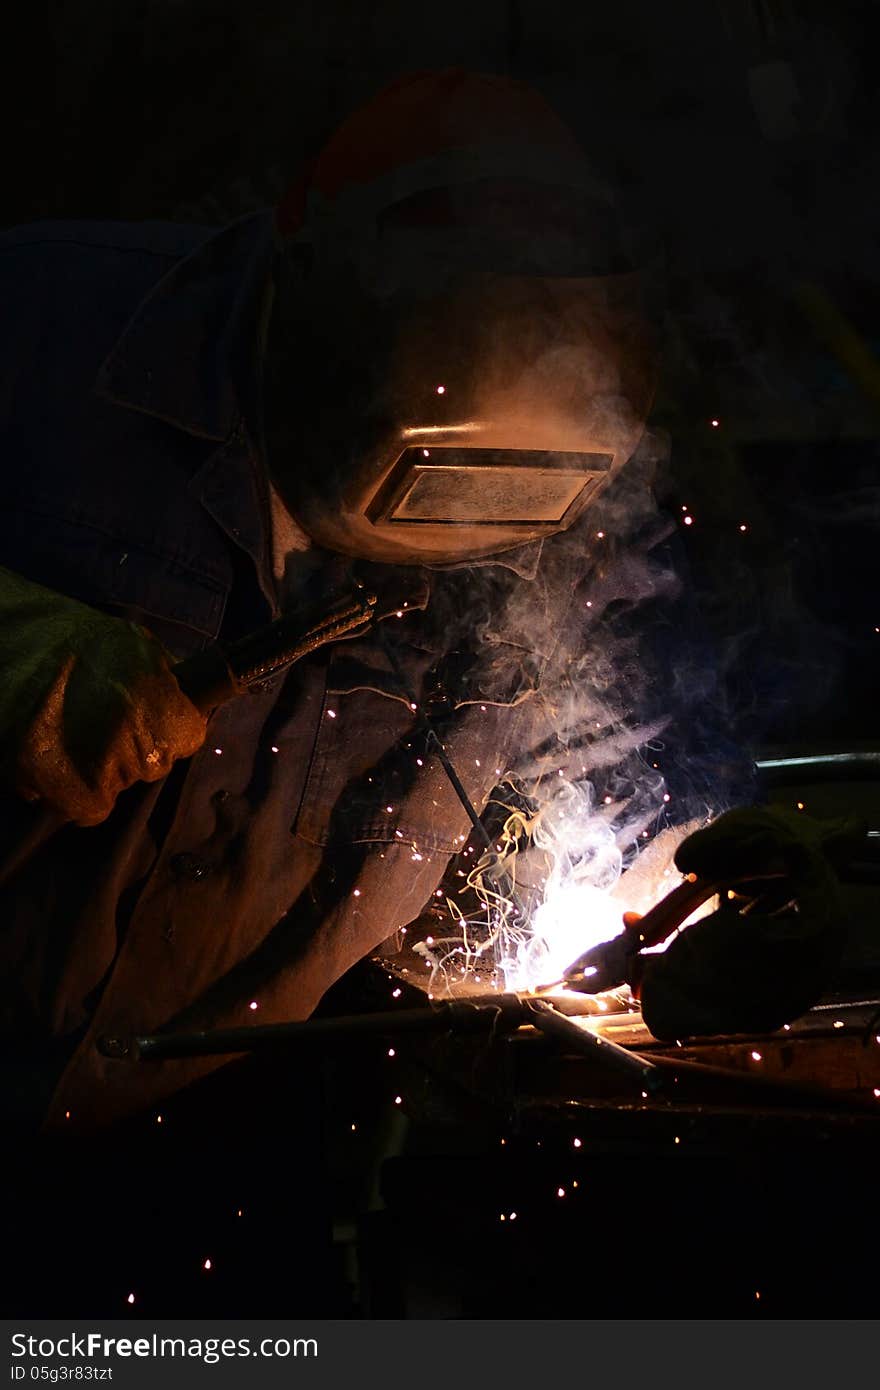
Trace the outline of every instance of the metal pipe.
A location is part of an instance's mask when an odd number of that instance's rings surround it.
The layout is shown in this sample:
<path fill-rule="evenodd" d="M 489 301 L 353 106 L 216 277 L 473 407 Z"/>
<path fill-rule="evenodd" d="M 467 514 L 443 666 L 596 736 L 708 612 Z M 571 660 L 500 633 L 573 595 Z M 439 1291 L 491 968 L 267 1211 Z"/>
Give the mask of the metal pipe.
<path fill-rule="evenodd" d="M 529 999 L 528 1004 L 529 1021 L 541 1031 L 582 1054 L 587 1054 L 620 1073 L 641 1091 L 656 1093 L 664 1086 L 662 1071 L 638 1053 L 634 1053 L 603 1036 L 582 1027 L 560 1012 L 545 1000 Z"/>
<path fill-rule="evenodd" d="M 320 1043 L 415 1032 L 453 1031 L 463 1033 L 494 1029 L 512 1030 L 527 1020 L 525 1003 L 517 994 L 501 994 L 490 999 L 433 1002 L 426 1007 L 314 1019 L 288 1023 L 184 1033 L 168 1033 L 100 1038 L 97 1045 L 102 1055 L 118 1060 L 156 1061 L 194 1056 L 243 1054 Z"/>

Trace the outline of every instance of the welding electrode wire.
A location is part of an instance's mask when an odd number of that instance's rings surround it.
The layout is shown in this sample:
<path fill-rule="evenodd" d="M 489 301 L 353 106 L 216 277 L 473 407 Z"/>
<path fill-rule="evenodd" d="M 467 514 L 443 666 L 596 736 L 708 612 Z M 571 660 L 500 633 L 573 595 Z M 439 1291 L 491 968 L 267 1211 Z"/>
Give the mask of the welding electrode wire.
<path fill-rule="evenodd" d="M 466 791 L 432 723 L 408 686 L 406 679 L 394 652 L 378 625 L 375 630 L 381 647 L 389 662 L 402 694 L 408 701 L 412 710 L 417 712 L 417 725 L 426 736 L 426 741 L 436 754 L 484 849 L 490 852 L 494 850 L 493 842 Z M 511 902 L 516 917 L 524 923 L 527 918 L 527 913 L 506 873 L 494 880 L 501 895 Z"/>

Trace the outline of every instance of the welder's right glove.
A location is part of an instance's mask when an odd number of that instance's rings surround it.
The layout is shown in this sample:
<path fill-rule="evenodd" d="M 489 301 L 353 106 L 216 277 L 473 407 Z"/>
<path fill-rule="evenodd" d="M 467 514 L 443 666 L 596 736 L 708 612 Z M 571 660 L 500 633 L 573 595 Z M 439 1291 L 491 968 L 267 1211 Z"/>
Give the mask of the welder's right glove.
<path fill-rule="evenodd" d="M 139 781 L 153 782 L 165 776 L 176 759 L 192 755 L 205 739 L 206 719 L 180 690 L 163 647 L 144 628 L 104 614 L 0 568 L 0 781 L 28 801 L 40 801 L 59 815 L 82 826 L 93 826 L 108 817 L 120 792 Z"/>
<path fill-rule="evenodd" d="M 647 1028 L 660 1040 L 672 1040 L 689 1036 L 773 1031 L 810 1009 L 829 987 L 846 943 L 844 913 L 836 866 L 850 859 L 863 841 L 864 827 L 851 820 L 818 818 L 777 807 L 747 807 L 725 813 L 707 827 L 688 836 L 677 849 L 674 862 L 681 871 L 728 887 L 717 912 L 686 927 L 665 952 L 638 957 L 641 1006 Z"/>

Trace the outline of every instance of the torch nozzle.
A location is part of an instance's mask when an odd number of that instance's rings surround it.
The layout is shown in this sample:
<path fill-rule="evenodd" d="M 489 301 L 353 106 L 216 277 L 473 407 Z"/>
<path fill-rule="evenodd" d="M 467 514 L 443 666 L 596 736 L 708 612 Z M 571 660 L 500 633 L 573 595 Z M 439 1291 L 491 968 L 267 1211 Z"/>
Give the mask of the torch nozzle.
<path fill-rule="evenodd" d="M 630 912 L 624 914 L 624 930 L 614 938 L 590 948 L 567 967 L 560 980 L 540 987 L 541 992 L 563 986 L 582 993 L 598 994 L 625 984 L 631 984 L 634 960 L 645 948 L 658 945 L 665 941 L 706 901 L 717 894 L 720 886 L 717 882 L 699 879 L 695 874 L 689 874 L 676 888 L 643 915 Z"/>

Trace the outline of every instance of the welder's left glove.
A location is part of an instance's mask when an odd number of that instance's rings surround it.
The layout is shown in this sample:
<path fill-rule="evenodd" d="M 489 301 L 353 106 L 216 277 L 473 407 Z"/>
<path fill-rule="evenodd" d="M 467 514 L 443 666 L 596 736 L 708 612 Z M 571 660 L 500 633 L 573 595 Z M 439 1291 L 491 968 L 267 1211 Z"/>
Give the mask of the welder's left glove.
<path fill-rule="evenodd" d="M 732 810 L 684 840 L 674 856 L 679 870 L 728 887 L 716 912 L 684 929 L 664 953 L 639 957 L 641 977 L 638 985 L 644 1022 L 654 1036 L 662 1040 L 698 1035 L 773 1031 L 810 1009 L 827 989 L 844 950 L 845 926 L 840 886 L 835 867 L 853 857 L 864 835 L 864 827 L 852 820 L 815 818 L 773 806 Z"/>
<path fill-rule="evenodd" d="M 191 756 L 203 743 L 207 720 L 182 691 L 174 675 L 169 654 L 145 628 L 92 608 L 0 567 L 0 790 L 8 790 L 79 826 L 95 826 L 109 816 L 120 793 L 139 781 L 153 782 L 165 777 L 176 759 Z"/>

